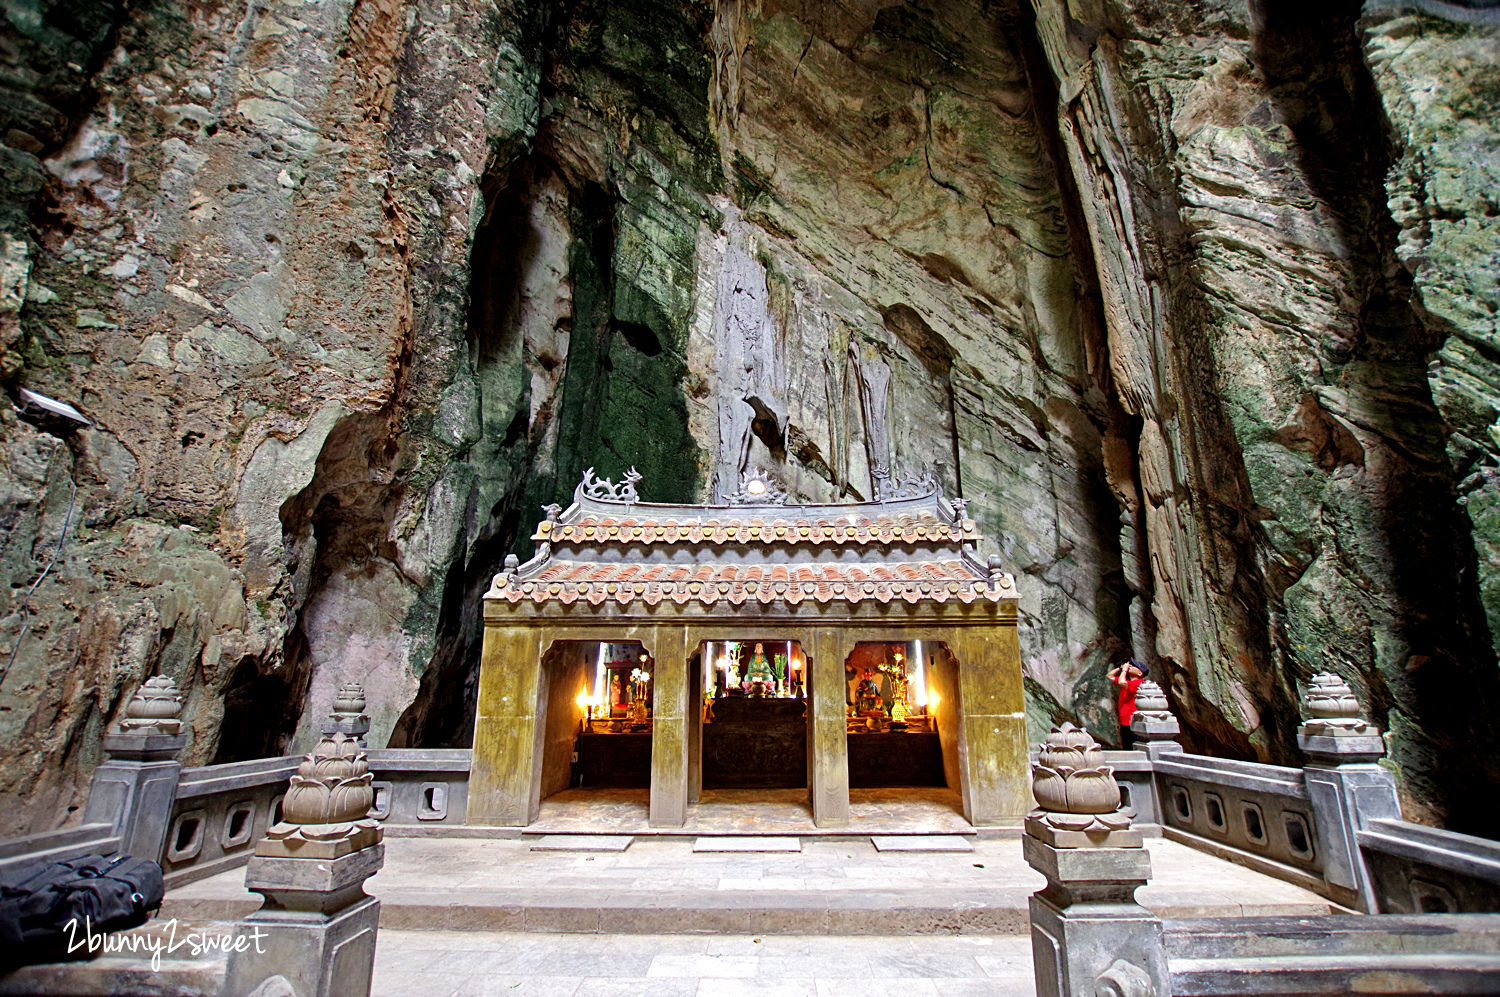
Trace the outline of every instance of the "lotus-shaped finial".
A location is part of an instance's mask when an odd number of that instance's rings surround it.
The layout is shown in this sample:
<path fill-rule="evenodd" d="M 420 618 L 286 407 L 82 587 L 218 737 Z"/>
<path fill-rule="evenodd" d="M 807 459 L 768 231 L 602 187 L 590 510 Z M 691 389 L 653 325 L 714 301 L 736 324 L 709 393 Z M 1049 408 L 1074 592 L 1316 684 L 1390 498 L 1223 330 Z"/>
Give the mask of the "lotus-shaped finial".
<path fill-rule="evenodd" d="M 1170 709 L 1168 701 L 1164 691 L 1158 683 L 1148 679 L 1142 681 L 1136 692 L 1135 703 L 1138 712 L 1151 713 L 1168 713 Z"/>
<path fill-rule="evenodd" d="M 375 798 L 367 758 L 355 739 L 337 733 L 324 737 L 302 761 L 282 802 L 282 820 L 267 832 L 272 840 L 332 840 L 352 836 L 375 825 L 367 819 Z"/>
<path fill-rule="evenodd" d="M 365 693 L 361 684 L 352 682 L 341 685 L 337 691 L 333 703 L 332 712 L 336 715 L 358 715 L 363 713 L 366 705 Z"/>
<path fill-rule="evenodd" d="M 1313 676 L 1302 698 L 1303 713 L 1306 718 L 1318 720 L 1358 718 L 1360 713 L 1359 703 L 1348 684 L 1338 675 L 1326 671 Z"/>
<path fill-rule="evenodd" d="M 1033 773 L 1033 789 L 1039 808 L 1050 813 L 1073 814 L 1110 814 L 1119 808 L 1120 793 L 1111 768 L 1105 765 L 1102 750 L 1087 731 L 1065 722 L 1051 732 L 1042 746 Z"/>
<path fill-rule="evenodd" d="M 1310 736 L 1332 736 L 1337 737 L 1374 734 L 1379 732 L 1362 717 L 1360 704 L 1346 681 L 1336 674 L 1324 672 L 1313 675 L 1305 691 L 1301 703 L 1305 719 L 1298 732 Z"/>
<path fill-rule="evenodd" d="M 181 726 L 178 717 L 182 708 L 182 700 L 176 684 L 170 677 L 154 676 L 145 681 L 126 706 L 125 717 L 120 723 L 120 729 L 125 732 L 138 733 L 157 733 L 176 734 Z"/>

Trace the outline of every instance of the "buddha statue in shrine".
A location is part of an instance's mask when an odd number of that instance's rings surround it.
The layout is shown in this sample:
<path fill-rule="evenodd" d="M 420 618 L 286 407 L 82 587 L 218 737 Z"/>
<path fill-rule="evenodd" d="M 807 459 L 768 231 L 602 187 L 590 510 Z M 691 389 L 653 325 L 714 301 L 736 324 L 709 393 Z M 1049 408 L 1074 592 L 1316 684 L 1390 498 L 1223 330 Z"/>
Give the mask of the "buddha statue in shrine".
<path fill-rule="evenodd" d="M 759 696 L 765 695 L 772 687 L 774 680 L 774 675 L 769 661 L 765 653 L 763 644 L 757 643 L 746 670 L 745 680 L 752 694 Z"/>

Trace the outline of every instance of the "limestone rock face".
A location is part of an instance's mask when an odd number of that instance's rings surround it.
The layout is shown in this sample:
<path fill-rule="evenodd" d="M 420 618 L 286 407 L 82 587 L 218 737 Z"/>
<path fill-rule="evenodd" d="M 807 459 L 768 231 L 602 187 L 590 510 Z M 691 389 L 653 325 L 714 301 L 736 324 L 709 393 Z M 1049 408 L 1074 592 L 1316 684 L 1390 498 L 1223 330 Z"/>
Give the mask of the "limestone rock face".
<path fill-rule="evenodd" d="M 1106 669 L 1133 652 L 1167 691 L 1188 748 L 1295 763 L 1297 683 L 1329 668 L 1344 675 L 1389 738 L 1410 802 L 1467 827 L 1492 794 L 1455 793 L 1443 757 L 1494 759 L 1500 572 L 1497 389 L 1496 29 L 1489 14 L 1342 4 L 1293 20 L 1245 3 L 703 0 L 682 3 L 393 0 L 147 5 L 94 0 L 8 26 L 6 125 L 0 135 L 0 379 L 77 405 L 88 428 L 0 411 L 0 564 L 13 594 L 0 628 L 0 743 L 8 744 L 0 833 L 48 826 L 78 801 L 103 728 L 147 674 L 169 674 L 184 692 L 189 764 L 309 750 L 344 683 L 364 685 L 372 746 L 468 743 L 482 591 L 548 502 L 564 502 L 586 466 L 610 477 L 636 465 L 646 501 L 703 500 L 763 467 L 799 499 L 871 498 L 892 477 L 929 472 L 963 498 L 1020 587 L 1029 708 L 1036 740 L 1064 719 L 1116 737 Z"/>

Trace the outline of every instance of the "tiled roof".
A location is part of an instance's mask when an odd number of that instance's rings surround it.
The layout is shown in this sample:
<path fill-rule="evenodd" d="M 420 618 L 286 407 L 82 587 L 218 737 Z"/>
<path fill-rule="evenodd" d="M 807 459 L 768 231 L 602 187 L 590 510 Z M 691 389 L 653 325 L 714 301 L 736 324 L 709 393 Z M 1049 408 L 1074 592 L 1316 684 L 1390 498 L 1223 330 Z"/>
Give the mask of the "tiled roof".
<path fill-rule="evenodd" d="M 713 515 L 696 518 L 633 516 L 587 516 L 565 523 L 543 520 L 531 539 L 557 543 L 631 544 L 676 543 L 752 543 L 889 545 L 895 543 L 978 540 L 980 536 L 973 520 L 966 519 L 959 523 L 944 522 L 935 515 L 855 515 L 816 518 L 772 517 L 747 511 L 747 516 Z M 728 510 L 710 509 L 709 513 L 722 513 Z"/>
<path fill-rule="evenodd" d="M 491 595 L 516 604 L 520 601 L 573 603 L 581 600 L 597 605 L 611 600 L 625 605 L 637 599 L 653 606 L 665 599 L 681 605 L 691 601 L 711 604 L 723 600 L 738 606 L 746 601 L 797 603 L 807 598 L 822 603 L 837 600 L 856 603 L 869 598 L 883 603 L 898 599 L 913 603 L 924 600 L 972 602 L 977 599 L 997 600 L 1014 596 L 1015 588 L 992 585 L 964 560 L 949 560 L 840 565 L 812 563 L 750 565 L 710 563 L 689 566 L 648 562 L 603 563 L 596 561 L 550 560 L 536 576 L 502 585 L 498 577 Z"/>
<path fill-rule="evenodd" d="M 991 562 L 988 568 L 976 559 L 975 546 L 981 537 L 962 500 L 945 501 L 933 483 L 930 491 L 870 502 L 817 504 L 727 501 L 713 505 L 663 504 L 637 501 L 634 471 L 620 485 L 595 479 L 590 468 L 567 510 L 549 505 L 532 539 L 538 542 L 537 556 L 522 566 L 510 560 L 485 597 L 517 606 L 589 603 L 747 604 L 818 602 L 1002 602 L 1016 599 L 1014 580 Z"/>

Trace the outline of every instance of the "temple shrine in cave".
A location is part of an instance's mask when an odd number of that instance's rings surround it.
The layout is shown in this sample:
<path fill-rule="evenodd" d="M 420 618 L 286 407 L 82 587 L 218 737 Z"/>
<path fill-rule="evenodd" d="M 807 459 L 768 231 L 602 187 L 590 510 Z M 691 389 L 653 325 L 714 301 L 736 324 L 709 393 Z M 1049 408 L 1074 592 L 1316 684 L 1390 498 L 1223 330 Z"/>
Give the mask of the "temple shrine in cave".
<path fill-rule="evenodd" d="M 945 786 L 959 795 L 964 819 L 976 826 L 1017 825 L 1031 805 L 1014 580 L 994 558 L 982 565 L 974 551 L 979 535 L 961 500 L 947 501 L 931 478 L 878 488 L 879 501 L 795 506 L 765 476 L 753 475 L 715 505 L 640 503 L 632 473 L 619 486 L 589 471 L 566 511 L 550 505 L 535 532 L 538 554 L 524 565 L 512 557 L 484 597 L 484 638 L 468 804 L 469 824 L 524 827 L 536 820 L 543 799 L 573 787 L 649 787 L 649 825 L 681 828 L 704 789 L 806 789 L 813 822 L 821 828 L 846 826 L 850 819 L 850 788 Z"/>

